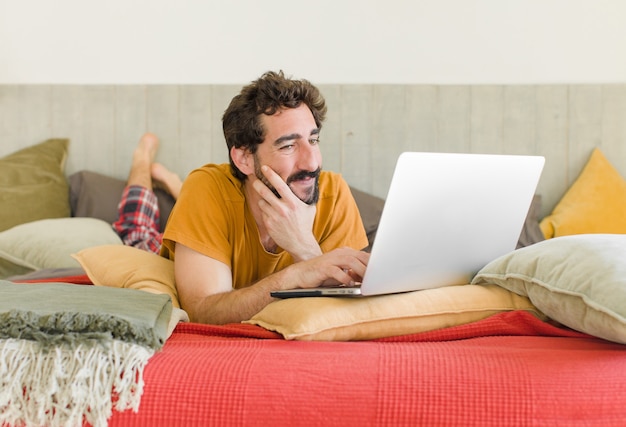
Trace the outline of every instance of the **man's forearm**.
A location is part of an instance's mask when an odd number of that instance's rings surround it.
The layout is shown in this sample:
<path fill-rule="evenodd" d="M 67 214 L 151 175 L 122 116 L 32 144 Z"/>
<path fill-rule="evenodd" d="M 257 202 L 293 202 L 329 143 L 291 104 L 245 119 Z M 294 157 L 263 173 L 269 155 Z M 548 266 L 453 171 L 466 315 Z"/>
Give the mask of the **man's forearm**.
<path fill-rule="evenodd" d="M 211 324 L 219 324 L 238 323 L 245 320 L 248 320 L 268 304 L 274 300 L 270 295 L 271 290 L 281 289 L 285 279 L 288 275 L 284 269 L 248 287 L 212 295 L 206 297 L 201 301 L 197 303 L 189 313 L 191 321 L 200 323 Z"/>

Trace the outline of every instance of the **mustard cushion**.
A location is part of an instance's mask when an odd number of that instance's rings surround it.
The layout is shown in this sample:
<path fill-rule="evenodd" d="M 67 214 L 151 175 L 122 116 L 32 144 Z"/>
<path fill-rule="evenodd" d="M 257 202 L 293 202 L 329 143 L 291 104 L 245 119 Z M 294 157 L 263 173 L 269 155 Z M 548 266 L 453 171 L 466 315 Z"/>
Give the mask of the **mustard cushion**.
<path fill-rule="evenodd" d="M 0 231 L 6 230 L 17 225 L 41 219 L 66 217 L 70 217 L 69 188 L 64 172 L 69 140 L 65 139 L 50 139 L 42 143 L 19 150 L 0 159 Z"/>
<path fill-rule="evenodd" d="M 626 233 L 626 182 L 618 172 L 606 158 L 600 150 L 596 148 L 592 153 L 587 163 L 577 178 L 551 213 L 540 222 L 540 227 L 545 237 L 550 238 L 567 235 L 597 233 Z"/>
<path fill-rule="evenodd" d="M 616 234 L 589 234 L 581 235 L 563 236 L 537 243 L 531 246 L 519 249 L 492 261 L 479 271 L 472 281 L 473 284 L 499 285 L 522 296 L 527 296 L 534 305 L 546 315 L 554 320 L 575 330 L 616 342 L 626 344 L 626 235 Z"/>
<path fill-rule="evenodd" d="M 73 255 L 80 264 L 94 285 L 135 289 L 155 293 L 164 293 L 171 297 L 174 307 L 180 308 L 177 292 L 175 285 L 173 261 L 162 257 L 156 254 L 125 245 L 103 245 L 84 249 Z"/>
<path fill-rule="evenodd" d="M 367 340 L 422 332 L 474 322 L 503 311 L 520 310 L 528 310 L 541 318 L 542 314 L 527 299 L 497 286 L 488 286 L 460 285 L 405 293 L 357 298 L 327 297 L 295 298 L 276 301 L 271 303 L 245 323 L 253 324 L 279 333 L 289 340 L 335 341 Z"/>

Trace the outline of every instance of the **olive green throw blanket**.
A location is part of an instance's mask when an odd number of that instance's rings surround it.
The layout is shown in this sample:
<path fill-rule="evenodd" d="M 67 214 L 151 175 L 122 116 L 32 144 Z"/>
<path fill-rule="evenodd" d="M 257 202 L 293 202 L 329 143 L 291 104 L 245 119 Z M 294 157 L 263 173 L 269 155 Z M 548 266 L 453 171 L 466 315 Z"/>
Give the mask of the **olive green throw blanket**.
<path fill-rule="evenodd" d="M 105 426 L 113 408 L 120 411 L 130 409 L 137 411 L 143 389 L 143 370 L 151 356 L 162 347 L 171 331 L 172 305 L 169 296 L 128 289 L 56 283 L 34 284 L 17 284 L 0 280 L 0 425 L 49 426 L 81 425 L 85 422 L 95 426 Z"/>

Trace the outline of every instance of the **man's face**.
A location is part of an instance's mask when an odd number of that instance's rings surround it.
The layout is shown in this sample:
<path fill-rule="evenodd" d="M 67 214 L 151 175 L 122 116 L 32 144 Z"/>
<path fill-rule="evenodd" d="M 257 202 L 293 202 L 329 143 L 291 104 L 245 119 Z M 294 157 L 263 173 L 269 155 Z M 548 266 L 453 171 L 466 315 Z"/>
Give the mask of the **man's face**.
<path fill-rule="evenodd" d="M 322 159 L 321 152 L 319 148 L 319 130 L 316 125 L 312 113 L 306 105 L 303 104 L 297 108 L 291 108 L 283 109 L 270 116 L 264 115 L 261 119 L 266 132 L 265 140 L 258 147 L 257 151 L 254 155 L 255 169 L 255 175 L 279 197 L 281 197 L 261 172 L 261 166 L 266 165 L 275 171 L 287 184 L 293 193 L 304 202 L 308 204 L 315 204 L 319 198 L 319 190 L 318 185 Z"/>

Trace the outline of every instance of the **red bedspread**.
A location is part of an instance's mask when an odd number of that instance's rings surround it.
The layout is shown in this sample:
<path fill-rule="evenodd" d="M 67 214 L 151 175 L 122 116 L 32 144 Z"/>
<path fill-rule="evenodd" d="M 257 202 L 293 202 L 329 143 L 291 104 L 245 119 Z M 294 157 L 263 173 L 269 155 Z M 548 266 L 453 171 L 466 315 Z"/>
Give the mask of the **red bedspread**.
<path fill-rule="evenodd" d="M 334 426 L 402 425 L 445 426 L 626 426 L 626 347 L 545 323 L 528 313 L 520 311 L 499 314 L 476 323 L 424 333 L 364 342 L 287 342 L 279 335 L 256 326 L 239 324 L 223 326 L 180 324 L 161 351 L 150 360 L 144 373 L 145 387 L 139 412 L 115 412 L 110 421 L 110 426 Z M 90 283 L 86 276 L 72 276 L 53 280 L 85 284 Z"/>
<path fill-rule="evenodd" d="M 626 425 L 626 347 L 549 325 L 524 312 L 513 312 L 497 315 L 473 324 L 426 333 L 368 342 L 296 342 L 282 340 L 279 335 L 251 325 L 210 326 L 194 324 L 180 324 L 161 352 L 152 357 L 145 371 L 145 388 L 139 412 L 114 413 L 110 426 L 210 426 L 260 426 L 335 425 L 342 426 L 391 425 L 463 426 L 550 425 Z"/>

